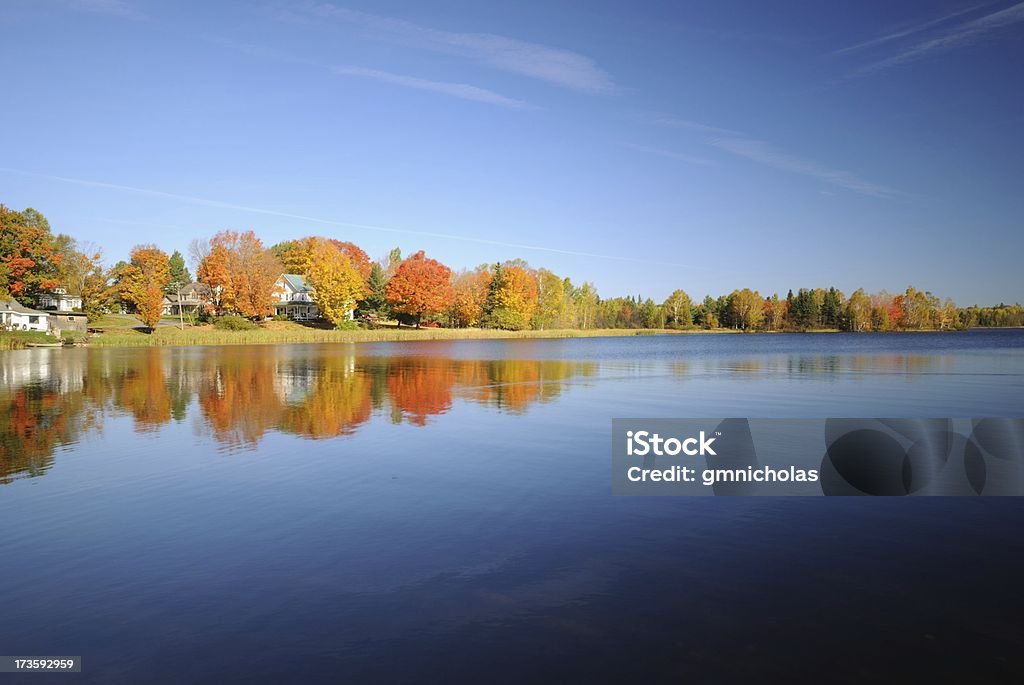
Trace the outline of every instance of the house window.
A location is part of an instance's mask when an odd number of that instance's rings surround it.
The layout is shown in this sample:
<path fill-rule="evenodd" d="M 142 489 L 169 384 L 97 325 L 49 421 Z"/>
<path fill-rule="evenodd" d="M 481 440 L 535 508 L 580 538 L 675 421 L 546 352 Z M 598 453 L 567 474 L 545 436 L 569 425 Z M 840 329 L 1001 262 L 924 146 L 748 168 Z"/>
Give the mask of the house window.
<path fill-rule="evenodd" d="M 37 316 L 30 316 L 29 319 L 29 323 L 32 324 L 38 324 L 39 322 L 39 317 Z"/>

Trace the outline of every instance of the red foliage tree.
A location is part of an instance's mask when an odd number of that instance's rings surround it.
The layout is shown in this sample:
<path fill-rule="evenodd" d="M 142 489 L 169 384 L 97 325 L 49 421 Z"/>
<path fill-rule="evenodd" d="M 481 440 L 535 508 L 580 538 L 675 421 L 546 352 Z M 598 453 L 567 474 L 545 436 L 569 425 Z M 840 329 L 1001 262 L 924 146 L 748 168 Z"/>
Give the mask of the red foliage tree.
<path fill-rule="evenodd" d="M 450 281 L 451 269 L 437 261 L 426 257 L 422 250 L 402 262 L 389 282 L 386 289 L 386 297 L 394 312 L 414 316 L 417 329 L 423 316 L 441 312 L 451 305 L 454 298 L 454 293 Z"/>
<path fill-rule="evenodd" d="M 368 279 L 372 268 L 372 261 L 366 252 L 352 242 L 342 241 L 335 239 L 330 239 L 327 241 L 338 247 L 348 258 L 362 278 L 364 282 Z"/>

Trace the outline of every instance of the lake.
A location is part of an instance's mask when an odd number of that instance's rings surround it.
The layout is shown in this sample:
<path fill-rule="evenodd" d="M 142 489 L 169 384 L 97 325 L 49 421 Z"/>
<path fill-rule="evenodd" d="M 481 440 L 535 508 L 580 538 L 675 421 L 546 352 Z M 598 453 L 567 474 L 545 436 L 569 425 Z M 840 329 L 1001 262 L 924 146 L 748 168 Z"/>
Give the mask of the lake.
<path fill-rule="evenodd" d="M 1018 417 L 1024 414 L 1024 330 L 981 330 L 947 334 L 718 335 L 190 348 L 28 350 L 0 352 L 0 558 L 4 590 L 0 622 L 0 654 L 83 656 L 83 674 L 6 676 L 13 682 L 177 683 L 182 682 L 560 682 L 760 680 L 1007 682 L 1024 680 L 1024 502 L 1018 498 L 632 498 L 611 496 L 609 441 L 612 417 Z"/>

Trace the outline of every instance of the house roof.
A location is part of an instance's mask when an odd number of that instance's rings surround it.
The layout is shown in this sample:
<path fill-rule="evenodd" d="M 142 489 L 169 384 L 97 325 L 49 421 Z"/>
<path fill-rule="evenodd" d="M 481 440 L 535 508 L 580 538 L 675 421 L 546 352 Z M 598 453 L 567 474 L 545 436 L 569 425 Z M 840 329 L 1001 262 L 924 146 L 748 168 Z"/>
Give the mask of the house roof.
<path fill-rule="evenodd" d="M 195 293 L 201 296 L 207 296 L 212 295 L 212 290 L 208 285 L 198 282 L 192 282 L 185 285 L 179 290 L 183 294 Z"/>
<path fill-rule="evenodd" d="M 196 294 L 200 297 L 212 297 L 212 289 L 207 285 L 202 283 L 194 282 L 181 287 L 180 291 L 183 296 L 192 294 Z M 165 303 L 176 303 L 178 300 L 178 293 L 175 291 L 165 295 L 164 299 Z"/>
<path fill-rule="evenodd" d="M 297 292 L 313 292 L 313 289 L 304 276 L 297 274 L 282 274 L 281 278 L 283 278 L 290 287 Z"/>
<path fill-rule="evenodd" d="M 0 312 L 12 312 L 16 313 L 47 316 L 48 312 L 39 311 L 26 307 L 15 300 L 0 300 Z"/>

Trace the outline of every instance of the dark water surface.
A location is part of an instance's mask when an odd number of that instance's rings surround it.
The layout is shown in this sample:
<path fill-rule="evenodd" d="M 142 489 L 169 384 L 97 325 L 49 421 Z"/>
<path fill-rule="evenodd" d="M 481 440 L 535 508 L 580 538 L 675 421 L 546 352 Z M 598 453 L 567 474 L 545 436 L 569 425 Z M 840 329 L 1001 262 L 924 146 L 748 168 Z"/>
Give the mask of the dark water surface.
<path fill-rule="evenodd" d="M 1024 331 L 975 331 L 961 334 L 693 336 L 221 348 L 28 350 L 0 353 L 0 655 L 83 655 L 83 674 L 0 676 L 0 682 L 596 682 L 613 681 L 1022 682 L 1024 675 L 1024 504 L 1019 498 L 613 498 L 610 493 L 610 434 L 612 417 L 1000 417 L 1024 415 Z"/>

